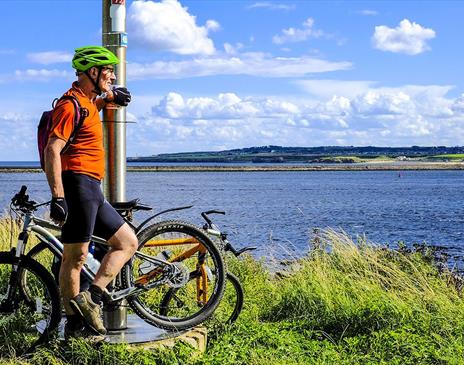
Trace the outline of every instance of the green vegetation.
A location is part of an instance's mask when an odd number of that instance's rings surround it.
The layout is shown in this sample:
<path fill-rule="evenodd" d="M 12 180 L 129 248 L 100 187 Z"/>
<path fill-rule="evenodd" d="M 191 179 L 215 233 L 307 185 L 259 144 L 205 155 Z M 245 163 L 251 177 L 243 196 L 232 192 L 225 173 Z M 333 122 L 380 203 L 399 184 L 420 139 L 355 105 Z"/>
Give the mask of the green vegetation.
<path fill-rule="evenodd" d="M 317 162 L 326 163 L 359 163 L 367 161 L 356 156 L 335 156 L 333 157 L 322 157 L 317 160 Z"/>
<path fill-rule="evenodd" d="M 319 158 L 312 162 L 329 163 L 357 163 L 378 162 L 389 162 L 394 161 L 394 158 L 387 156 L 383 155 L 375 156 L 363 156 L 348 155 L 344 156 L 328 156 Z"/>
<path fill-rule="evenodd" d="M 374 157 L 383 160 L 388 160 L 398 158 L 427 158 L 428 156 L 458 154 L 464 153 L 464 147 L 448 147 L 444 146 L 422 147 L 418 146 L 404 147 L 383 147 L 367 146 L 363 147 L 347 146 L 294 147 L 271 146 L 267 146 L 253 147 L 220 151 L 171 153 L 142 157 L 129 157 L 127 161 L 140 162 L 176 162 L 189 163 L 193 162 L 248 163 L 284 163 L 288 162 L 297 163 L 316 163 L 323 159 L 327 160 L 323 162 L 331 162 L 338 163 L 340 159 L 355 158 L 355 160 L 346 162 L 357 162 L 356 158 L 371 161 Z"/>
<path fill-rule="evenodd" d="M 464 161 L 464 154 L 443 154 L 439 155 L 430 156 L 426 159 L 432 160 L 443 161 L 454 161 L 452 162 Z"/>
<path fill-rule="evenodd" d="M 355 243 L 344 233 L 328 231 L 311 240 L 309 254 L 285 267 L 276 264 L 271 272 L 264 263 L 247 256 L 240 260 L 228 258 L 229 269 L 241 278 L 246 296 L 245 309 L 235 325 L 225 326 L 213 320 L 209 324 L 207 353 L 198 354 L 186 344 L 179 343 L 175 347 L 156 350 L 133 349 L 123 345 L 92 346 L 80 340 L 64 344 L 54 342 L 36 352 L 29 358 L 16 358 L 13 349 L 0 355 L 4 364 L 91 364 L 265 364 L 462 364 L 464 357 L 464 304 L 460 295 L 458 279 L 447 271 L 441 272 L 434 266 L 431 253 L 427 250 L 420 253 L 410 253 L 405 250 L 395 251 L 381 248 L 360 239 Z M 7 225 L 3 225 L 0 232 L 3 244 L 9 235 Z"/>

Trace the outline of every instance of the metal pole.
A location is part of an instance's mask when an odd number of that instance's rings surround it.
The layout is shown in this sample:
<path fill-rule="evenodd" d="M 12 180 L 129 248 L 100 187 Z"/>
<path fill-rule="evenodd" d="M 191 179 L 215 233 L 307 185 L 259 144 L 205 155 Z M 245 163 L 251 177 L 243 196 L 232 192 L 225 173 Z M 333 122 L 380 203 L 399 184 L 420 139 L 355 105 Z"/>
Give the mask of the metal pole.
<path fill-rule="evenodd" d="M 126 107 L 106 107 L 103 112 L 104 134 L 106 157 L 106 175 L 103 183 L 105 195 L 110 202 L 126 201 Z M 125 14 L 126 16 L 125 0 L 103 0 L 103 46 L 107 48 L 111 51 L 119 58 L 120 62 L 115 68 L 116 84 L 126 87 L 126 51 L 127 43 L 126 24 Z"/>
<path fill-rule="evenodd" d="M 103 183 L 103 188 L 106 198 L 111 202 L 126 201 L 126 107 L 109 106 L 103 110 L 104 140 L 106 156 L 106 174 Z M 103 0 L 103 13 L 102 40 L 103 46 L 110 50 L 119 58 L 120 62 L 115 68 L 116 85 L 126 86 L 126 49 L 127 45 L 126 22 L 126 13 L 125 0 Z M 109 330 L 121 330 L 127 328 L 127 314 L 126 303 L 120 303 L 120 305 L 114 305 L 104 308 L 103 317 L 105 327 Z M 112 285 L 117 285 L 116 280 Z"/>

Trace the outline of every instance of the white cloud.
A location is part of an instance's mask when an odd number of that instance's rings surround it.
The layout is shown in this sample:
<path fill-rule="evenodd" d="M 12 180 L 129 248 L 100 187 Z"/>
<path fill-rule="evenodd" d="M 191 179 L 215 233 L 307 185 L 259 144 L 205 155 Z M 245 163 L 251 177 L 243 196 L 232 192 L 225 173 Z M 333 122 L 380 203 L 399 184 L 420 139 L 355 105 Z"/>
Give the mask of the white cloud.
<path fill-rule="evenodd" d="M 301 42 L 306 40 L 310 38 L 318 38 L 325 34 L 321 31 L 313 28 L 314 22 L 313 18 L 307 18 L 302 24 L 303 27 L 300 29 L 291 27 L 287 29 L 282 29 L 281 34 L 279 35 L 275 35 L 272 40 L 274 44 L 282 44 L 292 42 Z"/>
<path fill-rule="evenodd" d="M 452 110 L 459 112 L 464 113 L 464 94 L 463 94 L 455 100 L 454 101 L 451 106 Z"/>
<path fill-rule="evenodd" d="M 402 53 L 410 55 L 414 55 L 422 53 L 430 49 L 427 41 L 435 37 L 435 31 L 430 28 L 426 28 L 414 22 L 411 23 L 408 19 L 403 19 L 396 28 L 390 28 L 384 25 L 376 26 L 372 40 L 375 48 L 383 51 L 387 51 L 397 53 Z"/>
<path fill-rule="evenodd" d="M 303 90 L 312 96 L 318 98 L 327 99 L 336 96 L 354 97 L 368 90 L 375 82 L 369 81 L 362 81 L 328 80 L 317 80 L 314 79 L 310 80 L 298 80 L 294 82 L 297 85 Z"/>
<path fill-rule="evenodd" d="M 207 20 L 206 25 L 206 29 L 212 31 L 217 31 L 221 29 L 220 23 L 214 20 Z"/>
<path fill-rule="evenodd" d="M 241 43 L 237 43 L 234 45 L 229 44 L 231 43 L 224 43 L 224 49 L 227 55 L 237 55 L 239 50 L 243 48 L 245 46 Z"/>
<path fill-rule="evenodd" d="M 281 10 L 288 11 L 293 10 L 297 7 L 293 4 L 287 4 L 268 2 L 257 2 L 247 7 L 249 9 L 258 8 L 262 8 L 272 10 Z"/>
<path fill-rule="evenodd" d="M 208 20 L 204 26 L 200 26 L 196 24 L 196 17 L 190 14 L 187 8 L 182 6 L 177 0 L 164 0 L 160 2 L 148 1 L 135 1 L 129 6 L 127 21 L 128 31 L 134 44 L 157 51 L 166 51 L 184 55 L 196 54 L 211 55 L 216 51 L 213 42 L 208 36 L 208 31 L 215 31 L 220 28 L 220 24 L 214 20 Z"/>
<path fill-rule="evenodd" d="M 308 74 L 350 69 L 352 63 L 344 61 L 338 62 L 333 62 L 306 56 L 298 57 L 274 57 L 261 53 L 244 53 L 237 56 L 231 57 L 222 57 L 198 58 L 182 61 L 159 61 L 149 64 L 128 63 L 128 78 L 133 80 L 138 79 L 148 79 L 152 78 L 163 79 L 176 79 L 216 75 L 245 75 L 267 77 L 300 77 Z"/>
<path fill-rule="evenodd" d="M 48 65 L 48 64 L 61 63 L 66 63 L 71 62 L 73 55 L 69 53 L 65 52 L 57 51 L 49 51 L 45 52 L 31 53 L 27 54 L 27 59 L 31 62 Z"/>
<path fill-rule="evenodd" d="M 0 122 L 1 126 L 0 131 L 0 160 L 5 160 L 3 161 L 24 159 L 37 160 L 38 158 L 36 134 L 38 120 L 35 120 L 30 114 L 7 111 L 0 111 Z"/>
<path fill-rule="evenodd" d="M 14 79 L 22 81 L 49 81 L 57 78 L 72 79 L 74 75 L 74 73 L 70 71 L 54 69 L 48 70 L 50 69 L 28 69 L 24 70 L 16 70 L 14 74 Z"/>
<path fill-rule="evenodd" d="M 16 50 L 14 49 L 0 49 L 0 55 L 9 55 L 16 54 Z"/>
<path fill-rule="evenodd" d="M 269 97 L 265 98 L 245 97 L 232 93 L 225 93 L 212 97 L 186 97 L 176 93 L 170 93 L 154 106 L 151 114 L 140 118 L 137 130 L 128 146 L 139 146 L 138 155 L 164 152 L 224 149 L 266 144 L 289 145 L 376 145 L 387 146 L 410 145 L 459 145 L 464 137 L 464 128 L 462 121 L 464 114 L 464 95 L 455 99 L 446 98 L 444 93 L 451 87 L 432 85 L 408 85 L 396 88 L 368 88 L 356 96 L 334 96 L 326 100 L 308 100 L 290 101 L 285 98 Z"/>
<path fill-rule="evenodd" d="M 299 99 L 284 97 L 252 97 L 226 91 L 215 96 L 202 96 L 188 97 L 179 93 L 171 92 L 161 97 L 155 95 L 151 96 L 151 112 L 140 111 L 139 106 L 129 105 L 127 120 L 137 121 L 136 127 L 129 123 L 127 130 L 128 155 L 150 155 L 163 152 L 193 151 L 225 149 L 267 144 L 312 146 L 317 145 L 373 145 L 388 146 L 411 145 L 461 145 L 464 138 L 464 94 L 454 99 L 446 96 L 452 86 L 434 85 L 406 85 L 394 88 L 375 87 L 374 83 L 367 83 L 367 89 L 360 90 L 358 95 L 336 93 L 326 98 L 315 99 L 309 96 Z M 0 160 L 37 160 L 35 131 L 40 113 L 23 114 L 18 112 L 27 106 L 18 107 L 4 101 L 0 106 Z M 41 101 L 42 109 L 46 101 Z M 37 109 L 31 106 L 28 110 Z"/>
<path fill-rule="evenodd" d="M 316 73 L 322 73 L 350 69 L 352 65 L 346 61 L 334 62 L 307 56 L 295 57 L 275 57 L 262 53 L 238 53 L 238 50 L 244 46 L 238 42 L 235 46 L 228 44 L 224 45 L 226 53 L 220 56 L 195 58 L 181 61 L 158 61 L 148 64 L 128 63 L 127 70 L 128 80 L 171 79 L 178 79 L 218 75 L 243 75 L 276 78 L 283 77 L 300 77 Z M 47 81 L 57 78 L 73 79 L 73 72 L 69 70 L 47 69 L 28 69 L 26 70 L 16 70 L 14 75 L 0 74 L 0 83 L 10 82 L 14 80 Z"/>
<path fill-rule="evenodd" d="M 365 94 L 354 99 L 353 104 L 357 112 L 365 116 L 374 115 L 378 116 L 385 115 L 414 113 L 415 104 L 412 101 L 410 96 L 405 93 L 400 91 L 395 93 L 387 93 L 373 90 L 369 90 Z"/>
<path fill-rule="evenodd" d="M 375 16 L 379 14 L 378 11 L 367 9 L 366 9 L 356 12 L 361 15 L 368 16 Z"/>
<path fill-rule="evenodd" d="M 180 119 L 184 120 L 195 119 L 207 120 L 216 119 L 239 119 L 251 117 L 260 117 L 258 116 L 268 117 L 271 115 L 277 115 L 281 113 L 287 113 L 292 107 L 292 105 L 277 104 L 269 105 L 264 100 L 264 104 L 250 99 L 243 100 L 233 93 L 227 93 L 219 94 L 216 99 L 204 97 L 190 98 L 186 100 L 179 94 L 171 92 L 166 97 L 162 99 L 158 105 L 153 108 L 153 114 L 173 119 Z"/>

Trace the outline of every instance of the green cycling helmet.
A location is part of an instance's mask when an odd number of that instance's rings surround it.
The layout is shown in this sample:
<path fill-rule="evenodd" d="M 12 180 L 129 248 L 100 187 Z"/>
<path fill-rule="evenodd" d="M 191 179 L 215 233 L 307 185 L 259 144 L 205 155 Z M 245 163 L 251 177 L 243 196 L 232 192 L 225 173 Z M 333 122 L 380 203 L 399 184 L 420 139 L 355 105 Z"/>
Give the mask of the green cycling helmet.
<path fill-rule="evenodd" d="M 101 67 L 101 66 L 118 64 L 119 60 L 112 52 L 105 48 L 100 46 L 86 46 L 75 49 L 75 53 L 72 62 L 72 67 L 80 72 L 84 72 L 93 67 Z"/>

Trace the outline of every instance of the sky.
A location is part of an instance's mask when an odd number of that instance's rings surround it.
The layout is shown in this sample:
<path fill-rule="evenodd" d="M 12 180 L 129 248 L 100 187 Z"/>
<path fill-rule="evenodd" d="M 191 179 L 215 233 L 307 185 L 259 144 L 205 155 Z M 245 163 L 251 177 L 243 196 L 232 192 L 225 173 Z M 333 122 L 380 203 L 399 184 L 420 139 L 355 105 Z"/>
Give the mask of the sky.
<path fill-rule="evenodd" d="M 462 45 L 464 1 L 244 1 L 228 0 L 190 1 L 163 0 L 159 1 L 126 1 L 127 51 L 127 85 L 133 96 L 126 118 L 136 123 L 127 124 L 127 156 L 140 156 L 189 151 L 212 151 L 266 145 L 295 146 L 351 145 L 356 146 L 449 146 L 464 145 L 464 76 L 462 70 L 464 51 Z M 76 78 L 70 64 L 74 49 L 86 45 L 101 45 L 102 5 L 101 0 L 5 1 L 1 1 L 0 28 L 3 35 L 0 47 L 0 161 L 37 160 L 36 128 L 42 111 L 50 109 L 51 101 L 65 92 Z"/>

